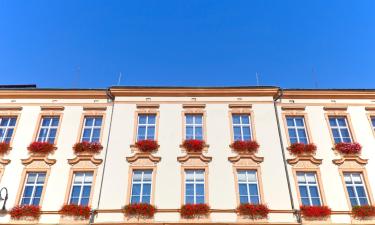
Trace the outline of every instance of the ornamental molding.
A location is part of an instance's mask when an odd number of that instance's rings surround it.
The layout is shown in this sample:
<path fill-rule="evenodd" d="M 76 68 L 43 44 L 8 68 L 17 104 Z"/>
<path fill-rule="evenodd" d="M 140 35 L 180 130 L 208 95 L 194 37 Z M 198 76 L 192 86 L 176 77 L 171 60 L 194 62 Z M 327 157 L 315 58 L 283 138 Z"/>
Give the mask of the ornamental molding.
<path fill-rule="evenodd" d="M 237 164 L 241 164 L 241 161 L 251 161 L 253 162 L 249 164 L 259 164 L 263 162 L 264 161 L 264 157 L 259 157 L 254 154 L 239 154 L 236 156 L 228 157 L 228 160 L 232 163 Z"/>
<path fill-rule="evenodd" d="M 100 165 L 103 161 L 102 159 L 98 159 L 93 156 L 95 155 L 87 154 L 81 154 L 83 155 L 78 155 L 74 158 L 72 159 L 68 159 L 68 163 L 72 166 L 77 166 L 81 164 L 82 166 L 86 167 L 90 167 L 90 163 L 92 168 L 93 165 L 94 167 Z"/>
<path fill-rule="evenodd" d="M 128 162 L 131 164 L 141 165 L 144 166 L 150 164 L 154 165 L 161 161 L 161 157 L 155 156 L 149 153 L 136 153 L 132 156 L 128 157 L 126 157 L 127 162 Z"/>
<path fill-rule="evenodd" d="M 212 161 L 212 157 L 203 155 L 204 154 L 198 153 L 187 153 L 185 156 L 181 156 L 177 157 L 177 161 L 185 165 L 190 164 L 195 165 L 204 163 L 205 164 L 206 164 Z"/>
<path fill-rule="evenodd" d="M 368 163 L 368 159 L 364 159 L 359 156 L 345 156 L 339 159 L 336 159 L 332 160 L 333 163 L 338 166 L 342 168 L 354 168 L 363 167 Z"/>
<path fill-rule="evenodd" d="M 295 167 L 302 168 L 316 167 L 322 164 L 323 159 L 318 159 L 316 158 L 312 155 L 308 156 L 298 156 L 292 159 L 287 159 L 288 164 L 289 164 Z"/>
<path fill-rule="evenodd" d="M 0 158 L 0 163 L 3 167 L 7 165 L 12 161 L 9 159 Z"/>
<path fill-rule="evenodd" d="M 40 167 L 42 168 L 49 167 L 55 164 L 56 163 L 56 159 L 51 159 L 47 156 L 31 155 L 29 158 L 25 159 L 21 159 L 21 161 L 24 166 L 31 167 L 39 168 Z"/>

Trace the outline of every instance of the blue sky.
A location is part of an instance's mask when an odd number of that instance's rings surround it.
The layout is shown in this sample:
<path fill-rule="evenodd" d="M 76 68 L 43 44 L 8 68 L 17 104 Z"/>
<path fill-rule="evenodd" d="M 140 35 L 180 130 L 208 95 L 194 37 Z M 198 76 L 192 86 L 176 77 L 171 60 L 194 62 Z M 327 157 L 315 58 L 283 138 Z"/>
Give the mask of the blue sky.
<path fill-rule="evenodd" d="M 39 87 L 90 88 L 106 87 L 117 84 L 119 73 L 123 73 L 120 85 L 213 86 L 256 85 L 255 73 L 258 71 L 261 85 L 275 85 L 289 88 L 375 88 L 375 1 L 317 0 L 293 1 L 246 0 L 242 1 L 202 0 L 108 1 L 80 0 L 32 0 L 28 1 L 8 0 L 0 0 L 0 84 L 36 83 Z"/>

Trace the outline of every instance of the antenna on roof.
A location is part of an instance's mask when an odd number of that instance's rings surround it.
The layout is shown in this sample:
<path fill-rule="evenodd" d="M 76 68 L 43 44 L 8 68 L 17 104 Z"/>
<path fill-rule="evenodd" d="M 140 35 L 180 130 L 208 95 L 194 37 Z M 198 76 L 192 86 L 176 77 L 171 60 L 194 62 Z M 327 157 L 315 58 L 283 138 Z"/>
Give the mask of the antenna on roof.
<path fill-rule="evenodd" d="M 255 73 L 256 79 L 256 83 L 258 87 L 259 85 L 259 81 L 258 72 Z"/>
<path fill-rule="evenodd" d="M 122 76 L 122 74 L 120 71 L 117 84 L 118 87 L 120 85 Z"/>
<path fill-rule="evenodd" d="M 318 87 L 318 83 L 317 78 L 315 73 L 315 69 L 313 66 L 312 71 L 312 75 L 314 82 L 314 86 L 316 90 Z"/>

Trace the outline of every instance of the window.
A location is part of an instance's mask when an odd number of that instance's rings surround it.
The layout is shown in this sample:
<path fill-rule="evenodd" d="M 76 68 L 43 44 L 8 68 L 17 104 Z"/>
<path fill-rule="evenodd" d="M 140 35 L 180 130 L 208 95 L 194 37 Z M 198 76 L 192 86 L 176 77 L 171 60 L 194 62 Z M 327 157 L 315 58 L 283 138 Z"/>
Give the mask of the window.
<path fill-rule="evenodd" d="M 203 140 L 203 115 L 201 114 L 186 114 L 185 117 L 185 139 L 188 140 L 192 139 L 199 140 Z"/>
<path fill-rule="evenodd" d="M 304 118 L 303 116 L 287 116 L 286 119 L 289 138 L 291 144 L 297 143 L 301 143 L 308 144 L 309 142 L 306 130 Z"/>
<path fill-rule="evenodd" d="M 259 204 L 260 202 L 260 198 L 258 185 L 257 172 L 254 170 L 238 170 L 237 173 L 238 181 L 238 185 L 240 201 L 241 204 L 249 203 L 254 204 Z"/>
<path fill-rule="evenodd" d="M 329 122 L 331 129 L 333 138 L 335 143 L 346 142 L 352 142 L 352 140 L 349 129 L 346 117 L 329 117 Z"/>
<path fill-rule="evenodd" d="M 302 205 L 311 206 L 321 206 L 321 202 L 320 193 L 317 180 L 316 173 L 314 172 L 297 172 L 297 176 L 298 186 L 299 191 L 302 204 Z"/>
<path fill-rule="evenodd" d="M 371 117 L 371 123 L 373 131 L 375 132 L 375 116 L 371 116 L 370 119 Z"/>
<path fill-rule="evenodd" d="M 232 117 L 233 131 L 234 139 L 235 141 L 239 140 L 243 141 L 252 139 L 252 135 L 250 123 L 250 117 L 249 115 L 233 114 Z"/>
<path fill-rule="evenodd" d="M 43 116 L 41 120 L 40 128 L 38 134 L 37 141 L 40 142 L 48 142 L 54 144 L 56 136 L 59 123 L 59 117 L 57 116 Z"/>
<path fill-rule="evenodd" d="M 99 142 L 100 140 L 101 129 L 102 123 L 102 117 L 94 116 L 86 116 L 84 119 L 84 126 L 83 128 L 81 141 L 90 142 Z"/>
<path fill-rule="evenodd" d="M 196 204 L 205 203 L 205 170 L 185 170 L 185 204 Z"/>
<path fill-rule="evenodd" d="M 26 176 L 23 192 L 20 205 L 33 205 L 38 206 L 40 203 L 41 198 L 43 190 L 46 177 L 46 173 L 44 172 L 28 172 Z"/>
<path fill-rule="evenodd" d="M 154 114 L 142 114 L 138 115 L 138 123 L 137 140 L 154 140 L 155 138 L 155 133 L 156 119 L 156 115 Z"/>
<path fill-rule="evenodd" d="M 363 177 L 361 173 L 355 172 L 357 173 L 344 173 L 344 177 L 345 183 L 349 197 L 351 205 L 352 206 L 367 205 L 369 204 L 365 186 L 364 184 Z"/>
<path fill-rule="evenodd" d="M 86 206 L 89 204 L 91 189 L 93 182 L 93 172 L 74 172 L 72 186 L 70 194 L 69 204 L 73 204 Z"/>
<path fill-rule="evenodd" d="M 131 196 L 130 203 L 146 203 L 150 204 L 151 198 L 152 178 L 152 170 L 134 170 L 133 172 L 132 181 Z"/>
<path fill-rule="evenodd" d="M 3 142 L 10 143 L 10 141 L 14 132 L 15 127 L 16 123 L 17 117 L 0 117 L 0 142 Z"/>

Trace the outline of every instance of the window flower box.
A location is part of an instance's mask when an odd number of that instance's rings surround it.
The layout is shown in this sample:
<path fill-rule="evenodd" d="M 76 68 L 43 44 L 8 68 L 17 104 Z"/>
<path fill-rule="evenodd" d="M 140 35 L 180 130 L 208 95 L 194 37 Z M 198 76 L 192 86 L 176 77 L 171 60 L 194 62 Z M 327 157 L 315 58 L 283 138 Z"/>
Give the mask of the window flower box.
<path fill-rule="evenodd" d="M 365 206 L 354 206 L 352 209 L 352 217 L 359 220 L 366 220 L 370 219 L 375 218 L 375 206 L 367 205 L 363 205 Z"/>
<path fill-rule="evenodd" d="M 312 143 L 307 144 L 301 143 L 294 143 L 289 146 L 288 149 L 290 153 L 291 154 L 295 156 L 306 155 L 311 155 L 315 154 L 315 153 L 317 149 L 316 145 Z"/>
<path fill-rule="evenodd" d="M 206 145 L 205 141 L 201 140 L 194 139 L 190 139 L 188 140 L 184 140 L 184 141 L 181 146 L 188 152 L 191 153 L 201 153 L 206 146 Z"/>
<path fill-rule="evenodd" d="M 11 219 L 16 220 L 21 220 L 25 219 L 26 220 L 38 220 L 40 216 L 40 206 L 28 205 L 21 205 L 17 206 L 14 206 L 9 212 Z"/>
<path fill-rule="evenodd" d="M 33 154 L 43 155 L 47 155 L 53 152 L 56 148 L 54 145 L 48 142 L 32 142 L 28 147 L 29 152 Z"/>
<path fill-rule="evenodd" d="M 98 142 L 89 142 L 83 141 L 85 142 L 80 142 L 75 144 L 73 147 L 74 153 L 77 154 L 86 154 L 84 153 L 92 154 L 96 154 L 100 153 L 103 148 L 103 146 Z"/>
<path fill-rule="evenodd" d="M 0 142 L 0 155 L 4 155 L 8 153 L 10 149 L 10 147 L 9 143 L 5 142 Z"/>
<path fill-rule="evenodd" d="M 328 218 L 331 214 L 331 210 L 329 207 L 325 206 L 301 206 L 300 208 L 302 217 L 308 220 L 324 220 Z"/>
<path fill-rule="evenodd" d="M 186 204 L 182 206 L 180 210 L 180 214 L 182 218 L 189 219 L 205 217 L 209 214 L 210 207 L 206 204 Z"/>
<path fill-rule="evenodd" d="M 159 148 L 158 142 L 154 140 L 140 140 L 135 143 L 135 147 L 140 151 L 143 152 L 147 152 L 149 153 L 155 151 Z"/>
<path fill-rule="evenodd" d="M 350 143 L 340 142 L 342 143 L 338 143 L 332 148 L 335 150 L 344 155 L 353 155 L 360 154 L 361 152 L 362 147 L 359 143 L 353 142 L 354 143 Z"/>
<path fill-rule="evenodd" d="M 237 211 L 239 215 L 253 219 L 263 219 L 267 218 L 269 213 L 269 209 L 266 205 L 262 204 L 242 204 L 237 207 Z"/>
<path fill-rule="evenodd" d="M 65 204 L 67 205 L 63 205 L 59 212 L 60 215 L 69 217 L 73 217 L 76 219 L 84 220 L 90 218 L 91 207 L 72 204 Z"/>
<path fill-rule="evenodd" d="M 256 141 L 244 141 L 238 140 L 234 142 L 229 146 L 233 149 L 233 150 L 239 153 L 248 153 L 253 154 L 257 152 L 260 146 L 259 145 Z"/>
<path fill-rule="evenodd" d="M 129 204 L 124 207 L 124 212 L 125 216 L 130 218 L 134 217 L 139 219 L 140 218 L 146 219 L 153 218 L 156 211 L 156 208 L 152 205 L 145 203 L 135 203 L 133 204 Z"/>

